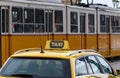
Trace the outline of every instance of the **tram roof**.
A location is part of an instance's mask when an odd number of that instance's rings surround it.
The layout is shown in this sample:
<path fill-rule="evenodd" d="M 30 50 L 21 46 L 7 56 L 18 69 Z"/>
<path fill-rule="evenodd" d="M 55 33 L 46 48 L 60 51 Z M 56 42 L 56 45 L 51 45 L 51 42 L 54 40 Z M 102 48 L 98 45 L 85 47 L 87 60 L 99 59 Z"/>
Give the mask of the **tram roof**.
<path fill-rule="evenodd" d="M 49 5 L 60 6 L 64 6 L 66 5 L 62 3 L 62 0 L 0 0 L 0 1 L 5 2 L 9 2 L 14 3 L 12 2 L 18 3 L 22 3 L 35 4 L 40 5 L 38 4 Z M 102 5 L 99 5 L 95 4 L 97 5 L 92 4 L 94 5 L 89 5 L 89 7 L 82 7 L 78 5 L 72 5 L 74 6 L 68 5 L 66 6 L 70 7 L 78 9 L 76 8 L 80 9 L 79 8 L 86 10 L 84 9 L 88 10 L 91 9 L 89 10 L 95 10 L 95 8 L 99 8 L 97 9 L 102 10 L 108 12 L 112 12 L 116 13 L 114 12 L 118 13 L 119 10 L 120 12 L 120 9 L 118 9 L 106 6 Z M 0 4 L 4 5 L 5 4 L 1 3 Z M 7 5 L 6 3 L 5 5 Z M 94 9 L 92 9 L 92 8 L 93 8 Z"/>
<path fill-rule="evenodd" d="M 56 3 L 62 3 L 62 1 L 60 0 L 0 0 L 3 1 L 14 1 L 18 2 L 16 1 L 20 2 L 23 1 L 21 2 L 26 1 L 39 2 L 43 2 Z"/>
<path fill-rule="evenodd" d="M 112 12 L 110 11 L 115 12 L 116 12 L 120 11 L 120 9 L 115 8 L 106 6 L 107 5 L 97 4 L 92 4 L 94 5 L 89 5 L 90 8 L 98 8 L 100 10 Z"/>
<path fill-rule="evenodd" d="M 66 6 L 71 8 L 75 9 L 73 8 L 77 9 L 81 9 L 82 11 L 82 9 L 88 11 L 92 11 L 90 10 L 95 11 L 95 8 L 85 7 L 80 6 L 76 5 L 70 6 L 72 5 L 68 5 Z"/>
<path fill-rule="evenodd" d="M 63 3 L 59 1 L 59 0 L 58 1 L 58 2 L 54 2 L 54 0 L 48 0 L 49 1 L 45 0 L 46 1 L 42 0 L 0 0 L 0 1 L 7 2 L 12 2 L 19 3 L 23 3 L 36 4 L 42 4 L 49 5 L 47 4 L 52 5 L 65 5 Z M 58 0 L 56 0 L 55 0 L 56 1 Z"/>

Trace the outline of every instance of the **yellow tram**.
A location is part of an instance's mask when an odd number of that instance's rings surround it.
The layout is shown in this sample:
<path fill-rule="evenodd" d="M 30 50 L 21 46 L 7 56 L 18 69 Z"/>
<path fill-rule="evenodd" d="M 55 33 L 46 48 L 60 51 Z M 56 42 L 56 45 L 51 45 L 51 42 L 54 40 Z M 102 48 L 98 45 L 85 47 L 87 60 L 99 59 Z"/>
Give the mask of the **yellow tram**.
<path fill-rule="evenodd" d="M 96 5 L 83 6 L 79 4 L 80 5 L 68 5 L 60 3 L 52 3 L 36 1 L 22 0 L 23 1 L 17 0 L 0 0 L 0 16 L 1 36 L 1 55 L 0 53 L 2 63 L 12 54 L 17 50 L 27 48 L 32 48 L 44 46 L 46 41 L 49 40 L 68 40 L 70 44 L 70 48 L 74 50 L 75 49 L 94 49 L 96 50 L 105 57 L 108 57 L 119 56 L 120 54 L 120 10 L 118 9 L 112 8 L 105 5 L 100 5 L 96 4 Z"/>

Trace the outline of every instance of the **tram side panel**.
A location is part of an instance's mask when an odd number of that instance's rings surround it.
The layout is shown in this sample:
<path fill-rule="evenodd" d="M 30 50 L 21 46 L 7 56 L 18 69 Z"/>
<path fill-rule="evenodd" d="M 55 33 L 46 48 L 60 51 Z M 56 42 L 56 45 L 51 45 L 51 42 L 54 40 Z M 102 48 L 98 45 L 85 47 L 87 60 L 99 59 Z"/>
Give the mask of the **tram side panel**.
<path fill-rule="evenodd" d="M 81 46 L 81 41 L 80 36 L 76 35 L 69 35 L 71 34 L 68 35 L 68 39 L 70 46 L 70 48 L 73 50 L 77 49 L 81 49 L 82 45 Z"/>
<path fill-rule="evenodd" d="M 47 36 L 43 35 L 42 36 L 38 35 L 34 35 L 32 34 L 30 35 L 13 35 L 12 34 L 11 39 L 10 43 L 11 41 L 10 45 L 11 47 L 10 54 L 12 54 L 16 51 L 21 49 L 30 48 L 39 48 L 43 47 L 43 49 L 47 40 Z"/>
<path fill-rule="evenodd" d="M 11 51 L 10 49 L 10 54 L 12 54 L 16 51 L 21 49 L 30 48 L 41 48 L 42 47 L 43 49 L 47 40 L 63 40 L 67 37 L 63 35 L 53 35 L 55 36 L 51 35 L 45 35 L 47 34 L 42 35 L 38 35 L 32 34 L 30 35 L 13 35 L 12 34 L 10 43 L 11 49 L 10 47 Z"/>
<path fill-rule="evenodd" d="M 10 51 L 10 46 L 9 48 L 10 42 L 9 37 L 11 36 L 7 35 L 2 35 L 1 40 L 2 38 L 1 42 L 2 41 L 1 45 L 2 47 L 2 56 L 1 54 L 2 58 L 1 61 L 2 59 L 2 65 L 10 55 L 9 53 Z"/>
<path fill-rule="evenodd" d="M 120 11 L 118 11 L 114 13 L 114 15 L 111 15 L 111 55 L 114 56 L 120 56 L 120 14 L 118 13 L 117 12 L 120 12 Z M 115 19 L 116 19 L 116 20 L 115 21 Z"/>
<path fill-rule="evenodd" d="M 97 39 L 97 44 L 98 42 L 97 46 L 98 44 L 98 50 L 100 53 L 101 54 L 105 57 L 110 57 L 111 53 L 110 48 L 111 48 L 110 39 L 110 14 L 108 10 L 108 12 L 106 11 L 101 10 L 106 8 L 101 8 L 103 9 L 98 9 L 96 10 L 97 14 L 96 18 L 97 16 L 97 23 L 98 21 L 97 27 L 98 25 L 97 30 L 97 34 L 98 32 Z"/>
<path fill-rule="evenodd" d="M 10 3 L 14 6 L 11 6 L 12 10 L 12 27 L 13 25 L 12 29 L 11 44 L 12 48 L 10 53 L 11 55 L 14 51 L 25 48 L 37 47 L 41 47 L 42 45 L 43 49 L 46 42 L 46 40 L 59 39 L 64 39 L 64 36 L 60 37 L 62 36 L 57 37 L 54 34 L 58 33 L 63 34 L 64 30 L 63 31 L 64 27 L 63 26 L 65 25 L 66 19 L 63 19 L 63 17 L 66 17 L 65 12 L 65 6 L 62 4 L 54 4 L 50 3 L 46 4 L 39 2 L 30 3 L 28 0 L 28 4 L 27 1 L 24 3 Z M 30 4 L 29 5 L 29 6 L 26 5 Z M 18 14 L 18 16 L 15 15 Z M 60 29 L 62 30 L 57 30 Z M 55 36 L 55 38 L 53 37 Z M 18 5 L 19 4 L 21 5 Z"/>
<path fill-rule="evenodd" d="M 95 49 L 96 51 L 97 47 L 97 40 L 96 40 L 97 38 L 95 32 L 96 32 L 96 28 L 95 25 L 96 27 L 95 17 L 96 13 L 95 9 L 93 9 L 82 7 L 76 7 L 68 6 L 67 13 L 68 17 L 67 21 L 68 19 L 67 24 L 68 22 L 67 26 L 68 24 L 67 28 L 68 26 L 68 34 L 69 32 L 68 37 L 68 39 L 70 43 L 71 48 L 74 49 Z"/>
<path fill-rule="evenodd" d="M 101 54 L 105 57 L 110 57 L 111 54 L 110 51 L 111 53 L 110 48 L 110 40 L 109 42 L 110 38 L 109 40 L 109 35 L 99 35 L 98 38 L 98 50 L 100 53 Z"/>
<path fill-rule="evenodd" d="M 114 56 L 120 56 L 120 35 L 118 34 L 112 34 L 111 37 L 111 55 Z"/>
<path fill-rule="evenodd" d="M 98 10 L 98 50 L 102 55 L 104 55 L 105 57 L 114 57 L 114 56 L 120 56 L 120 52 L 119 53 L 120 49 L 119 49 L 119 43 L 120 43 L 120 40 L 119 39 L 120 37 L 119 38 L 120 28 L 119 28 L 119 25 L 120 25 L 119 19 L 120 19 L 119 13 L 118 12 L 120 11 L 115 9 L 110 9 L 109 11 L 107 8 L 103 8 Z M 104 9 L 104 10 L 101 10 Z"/>
<path fill-rule="evenodd" d="M 95 10 L 89 9 L 89 10 L 85 12 L 87 12 L 86 25 L 86 49 L 92 49 L 97 50 L 98 45 L 97 40 L 98 40 L 97 37 L 97 22 L 96 17 L 97 13 L 96 15 L 96 10 L 94 9 Z M 91 12 L 91 10 L 92 10 L 92 11 Z"/>
<path fill-rule="evenodd" d="M 90 35 L 86 35 L 86 49 L 90 49 L 97 50 L 97 35 L 95 34 L 90 34 L 92 35 L 88 34 Z"/>
<path fill-rule="evenodd" d="M 67 32 L 67 37 L 69 38 L 67 38 L 69 42 L 71 50 L 72 49 L 81 49 L 82 48 L 81 41 L 83 40 L 82 37 L 79 33 L 79 11 L 80 9 L 75 7 L 69 6 L 67 6 L 67 15 L 66 13 L 67 19 L 67 23 L 66 21 L 67 24 L 66 25 L 68 34 Z M 83 41 L 83 42 L 84 42 L 85 41 Z"/>

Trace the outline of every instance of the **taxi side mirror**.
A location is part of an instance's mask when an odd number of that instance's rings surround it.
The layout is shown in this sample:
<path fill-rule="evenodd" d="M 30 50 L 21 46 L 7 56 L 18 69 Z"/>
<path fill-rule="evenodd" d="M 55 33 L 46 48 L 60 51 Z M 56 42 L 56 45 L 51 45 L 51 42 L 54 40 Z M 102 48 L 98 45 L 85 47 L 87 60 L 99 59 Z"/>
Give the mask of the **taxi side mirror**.
<path fill-rule="evenodd" d="M 120 75 L 120 69 L 116 69 L 116 75 Z"/>

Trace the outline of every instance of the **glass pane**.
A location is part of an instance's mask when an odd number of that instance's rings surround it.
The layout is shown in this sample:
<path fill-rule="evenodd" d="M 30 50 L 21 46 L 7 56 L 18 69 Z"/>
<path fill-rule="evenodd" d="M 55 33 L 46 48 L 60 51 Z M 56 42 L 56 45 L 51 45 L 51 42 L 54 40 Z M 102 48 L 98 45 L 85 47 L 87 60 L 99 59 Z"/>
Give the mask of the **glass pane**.
<path fill-rule="evenodd" d="M 95 22 L 94 18 L 94 14 L 88 14 L 88 33 L 94 33 L 95 31 L 95 25 L 94 20 Z"/>
<path fill-rule="evenodd" d="M 18 23 L 22 23 L 23 21 L 23 12 L 22 8 L 18 7 L 12 7 L 12 22 Z"/>
<path fill-rule="evenodd" d="M 80 58 L 78 61 L 77 59 L 75 64 L 77 65 L 75 65 L 76 69 L 76 76 L 85 75 L 89 73 L 87 73 L 86 64 L 84 58 Z"/>
<path fill-rule="evenodd" d="M 110 31 L 110 16 L 106 15 L 106 33 L 109 33 Z"/>
<path fill-rule="evenodd" d="M 13 24 L 12 31 L 14 33 L 23 33 L 23 24 Z"/>
<path fill-rule="evenodd" d="M 71 24 L 71 32 L 76 33 L 78 32 L 78 17 L 77 12 L 71 12 L 70 14 L 71 22 L 70 20 Z"/>
<path fill-rule="evenodd" d="M 21 75 L 25 74 L 26 76 L 24 77 L 31 78 L 33 77 L 38 78 L 71 78 L 70 73 L 71 73 L 70 70 L 70 65 L 69 60 L 54 59 L 50 59 L 36 58 L 37 59 L 33 58 L 32 59 L 30 58 L 11 58 L 13 59 L 9 59 L 9 61 L 3 69 L 1 70 L 0 75 L 9 76 L 13 77 L 11 76 L 14 75 Z M 31 77 L 26 77 L 28 76 L 33 76 Z"/>
<path fill-rule="evenodd" d="M 25 24 L 24 27 L 24 33 L 33 33 L 34 31 L 34 25 L 32 24 Z"/>
<path fill-rule="evenodd" d="M 5 21 L 6 17 L 5 13 L 6 15 L 5 10 L 2 10 L 2 33 L 6 33 L 6 29 L 5 31 L 6 25 L 6 19 Z"/>
<path fill-rule="evenodd" d="M 100 15 L 100 32 L 105 32 L 105 15 Z"/>
<path fill-rule="evenodd" d="M 103 73 L 103 72 L 98 62 L 95 58 L 94 56 L 90 56 L 86 57 L 86 58 L 92 68 L 93 72 L 96 74 L 98 74 Z"/>
<path fill-rule="evenodd" d="M 105 61 L 106 60 L 101 57 L 97 56 L 97 57 L 100 62 L 102 66 L 102 68 L 103 68 L 105 73 L 113 74 L 113 72 L 111 66 Z"/>
<path fill-rule="evenodd" d="M 38 33 L 43 33 L 44 31 L 44 25 L 38 24 L 36 24 L 35 27 L 35 32 Z"/>
<path fill-rule="evenodd" d="M 70 15 L 71 20 L 71 24 L 77 24 L 78 22 L 78 17 L 77 12 L 71 12 Z"/>
<path fill-rule="evenodd" d="M 35 23 L 40 23 L 44 24 L 44 10 L 40 9 L 35 9 Z"/>
<path fill-rule="evenodd" d="M 115 16 L 111 16 L 111 23 L 112 29 L 112 33 L 120 33 L 120 17 Z"/>
<path fill-rule="evenodd" d="M 58 10 L 56 10 L 55 13 L 55 32 L 63 32 L 63 12 Z"/>
<path fill-rule="evenodd" d="M 75 32 L 74 33 L 78 32 L 78 26 L 71 25 L 71 32 Z"/>
<path fill-rule="evenodd" d="M 92 68 L 91 67 L 88 61 L 86 61 L 88 72 L 89 74 L 93 74 Z"/>
<path fill-rule="evenodd" d="M 110 29 L 109 30 L 110 22 L 110 17 L 106 15 L 107 16 L 103 15 L 100 15 L 100 32 L 105 33 L 109 33 Z"/>
<path fill-rule="evenodd" d="M 9 29 L 9 8 L 7 7 L 0 7 L 2 8 L 1 12 L 2 10 L 1 14 L 2 12 L 1 16 L 2 14 L 2 23 L 1 21 L 2 25 L 2 33 L 8 33 Z"/>
<path fill-rule="evenodd" d="M 55 32 L 63 32 L 63 25 L 56 24 L 55 27 Z"/>
<path fill-rule="evenodd" d="M 24 11 L 24 23 L 34 23 L 34 10 L 29 8 L 25 8 Z"/>
<path fill-rule="evenodd" d="M 45 13 L 46 11 L 45 15 L 46 19 L 45 18 L 46 22 L 46 32 L 49 32 L 47 33 L 52 32 L 53 32 L 53 10 L 46 10 Z"/>
<path fill-rule="evenodd" d="M 86 14 L 84 13 L 80 13 L 80 33 L 85 33 L 86 22 L 86 18 L 85 20 L 86 17 Z"/>

